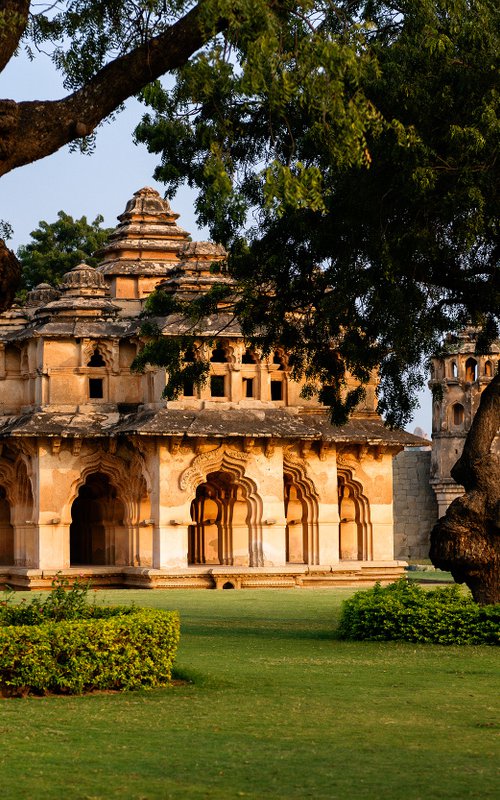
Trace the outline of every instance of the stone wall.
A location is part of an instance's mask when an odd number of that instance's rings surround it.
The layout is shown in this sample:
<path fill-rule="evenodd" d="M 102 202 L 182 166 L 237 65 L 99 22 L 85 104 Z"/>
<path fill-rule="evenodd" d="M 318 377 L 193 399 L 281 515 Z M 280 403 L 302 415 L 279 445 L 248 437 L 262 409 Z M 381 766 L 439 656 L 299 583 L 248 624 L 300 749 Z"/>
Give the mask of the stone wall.
<path fill-rule="evenodd" d="M 394 519 L 394 536 L 395 558 L 409 560 L 428 558 L 430 532 L 438 517 L 436 497 L 429 483 L 431 456 L 431 448 L 423 450 L 409 449 L 403 451 L 396 456 L 393 463 Z"/>

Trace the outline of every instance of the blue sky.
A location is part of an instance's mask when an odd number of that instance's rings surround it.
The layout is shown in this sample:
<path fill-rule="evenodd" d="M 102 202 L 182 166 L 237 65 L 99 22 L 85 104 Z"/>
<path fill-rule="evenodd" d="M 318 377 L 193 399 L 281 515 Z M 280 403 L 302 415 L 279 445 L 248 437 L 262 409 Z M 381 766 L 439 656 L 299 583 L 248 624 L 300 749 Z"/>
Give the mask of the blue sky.
<path fill-rule="evenodd" d="M 50 223 L 56 220 L 58 211 L 62 210 L 76 218 L 86 215 L 91 221 L 99 214 L 103 214 L 105 226 L 114 226 L 128 199 L 142 186 L 153 186 L 163 195 L 163 186 L 153 180 L 152 175 L 158 159 L 148 153 L 144 145 L 133 145 L 132 134 L 144 108 L 137 101 L 130 100 L 114 122 L 102 126 L 98 131 L 96 148 L 91 157 L 70 151 L 67 147 L 40 161 L 17 169 L 0 179 L 0 219 L 10 222 L 14 229 L 14 236 L 9 245 L 14 249 L 29 241 L 31 233 L 42 219 Z M 0 97 L 17 100 L 46 99 L 58 99 L 66 94 L 59 77 L 46 56 L 41 55 L 32 62 L 22 53 L 12 60 L 0 76 Z M 174 210 L 180 214 L 179 223 L 197 239 L 208 239 L 208 232 L 197 227 L 193 206 L 194 193 L 187 189 L 182 189 L 171 203 Z M 427 433 L 431 428 L 431 407 L 430 392 L 425 389 L 420 398 L 421 408 L 416 412 L 413 422 L 406 427 L 410 430 L 419 425 Z"/>

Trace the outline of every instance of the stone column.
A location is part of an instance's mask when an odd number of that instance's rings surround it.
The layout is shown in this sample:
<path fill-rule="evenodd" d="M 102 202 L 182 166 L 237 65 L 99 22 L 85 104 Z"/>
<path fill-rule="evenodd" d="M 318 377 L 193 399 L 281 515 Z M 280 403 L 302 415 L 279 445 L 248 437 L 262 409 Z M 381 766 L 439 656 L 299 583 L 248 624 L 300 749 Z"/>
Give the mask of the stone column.
<path fill-rule="evenodd" d="M 179 477 L 189 460 L 180 453 L 178 447 L 167 440 L 158 440 L 153 464 L 150 464 L 150 472 L 152 479 L 151 509 L 153 522 L 153 568 L 160 569 L 188 568 L 188 529 L 191 522 L 190 509 L 192 497 L 186 497 L 179 487 Z"/>
<path fill-rule="evenodd" d="M 74 477 L 74 468 L 69 450 L 61 451 L 61 441 L 57 439 L 42 442 L 39 447 L 38 470 L 38 507 L 36 543 L 37 559 L 37 567 L 41 569 L 67 569 L 70 565 L 70 518 L 62 520 L 62 510 L 67 503 L 71 490 L 71 484 Z"/>

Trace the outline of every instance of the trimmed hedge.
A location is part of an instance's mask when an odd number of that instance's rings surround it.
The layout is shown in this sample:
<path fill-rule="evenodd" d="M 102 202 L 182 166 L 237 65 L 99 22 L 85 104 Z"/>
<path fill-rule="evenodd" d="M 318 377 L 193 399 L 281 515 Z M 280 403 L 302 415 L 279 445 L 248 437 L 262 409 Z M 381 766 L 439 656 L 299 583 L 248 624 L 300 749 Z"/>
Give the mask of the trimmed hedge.
<path fill-rule="evenodd" d="M 469 596 L 463 594 L 457 585 L 428 591 L 403 579 L 384 588 L 378 584 L 371 589 L 358 592 L 343 603 L 338 631 L 339 638 L 344 639 L 385 641 L 390 640 L 400 640 L 451 645 L 474 644 L 500 645 L 500 605 L 480 606 Z"/>
<path fill-rule="evenodd" d="M 151 609 L 119 608 L 107 609 L 94 607 L 92 614 L 93 618 L 57 621 L 51 620 L 37 624 L 0 626 L 0 693 L 6 696 L 23 696 L 30 693 L 42 695 L 47 693 L 78 694 L 95 690 L 126 690 L 164 686 L 170 683 L 172 666 L 178 644 L 180 627 L 178 613 Z"/>

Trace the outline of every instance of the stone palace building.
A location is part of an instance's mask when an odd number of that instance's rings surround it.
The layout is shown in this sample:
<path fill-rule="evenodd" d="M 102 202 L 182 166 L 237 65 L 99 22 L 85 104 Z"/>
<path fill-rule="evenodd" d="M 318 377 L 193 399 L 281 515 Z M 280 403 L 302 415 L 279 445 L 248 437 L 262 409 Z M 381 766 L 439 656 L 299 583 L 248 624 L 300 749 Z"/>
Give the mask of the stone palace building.
<path fill-rule="evenodd" d="M 150 367 L 142 374 L 131 372 L 131 364 L 142 345 L 140 315 L 148 294 L 161 283 L 167 291 L 185 296 L 206 291 L 215 279 L 210 265 L 225 258 L 223 249 L 212 243 L 191 241 L 167 203 L 153 189 L 136 191 L 103 251 L 98 269 L 82 264 L 66 274 L 58 291 L 44 283 L 31 291 L 24 306 L 12 308 L 0 316 L 0 583 L 19 588 L 47 588 L 56 574 L 90 576 L 94 586 L 227 588 L 364 584 L 392 580 L 402 573 L 408 548 L 402 539 L 394 545 L 393 458 L 405 448 L 426 445 L 419 437 L 385 428 L 376 412 L 375 379 L 348 425 L 332 428 L 324 408 L 300 396 L 301 387 L 289 377 L 286 353 L 277 349 L 268 359 L 248 348 L 237 328 L 217 317 L 207 319 L 199 343 L 210 362 L 210 377 L 201 391 L 187 385 L 178 401 L 162 401 L 165 370 Z M 448 431 L 455 434 L 471 410 L 461 397 L 452 406 Z M 185 323 L 176 316 L 159 320 L 164 336 L 179 334 Z M 449 491 L 435 471 L 438 498 Z M 446 375 L 454 398 L 456 376 Z M 490 366 L 477 365 L 485 377 Z"/>

